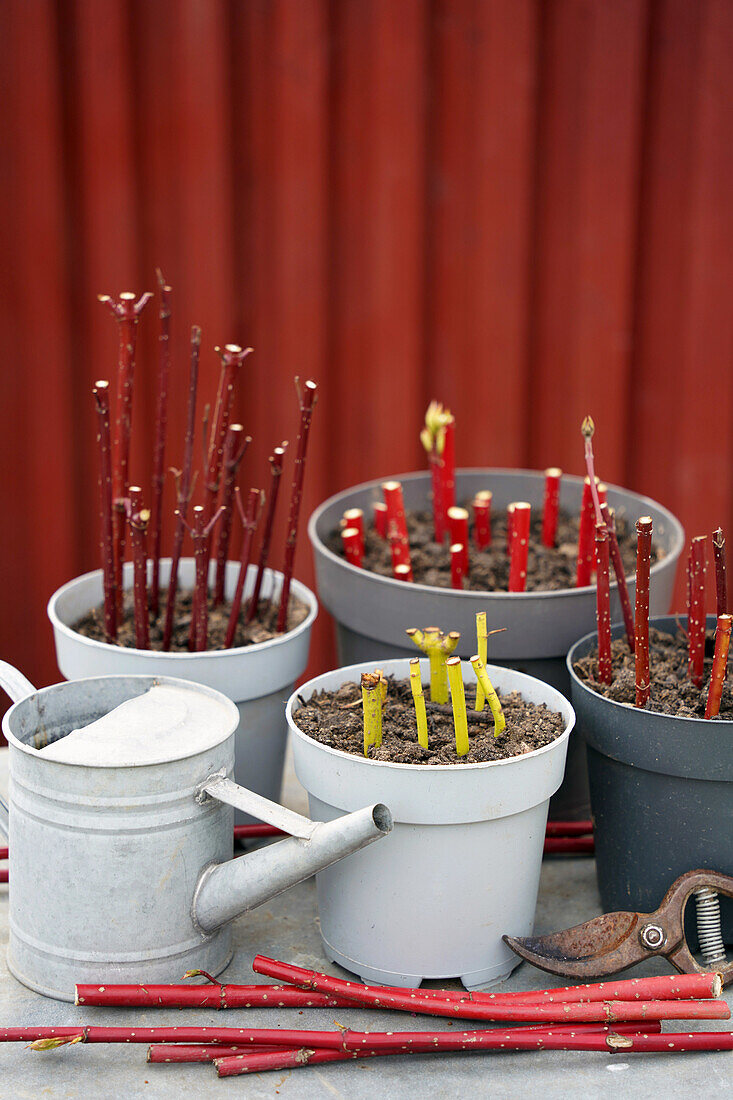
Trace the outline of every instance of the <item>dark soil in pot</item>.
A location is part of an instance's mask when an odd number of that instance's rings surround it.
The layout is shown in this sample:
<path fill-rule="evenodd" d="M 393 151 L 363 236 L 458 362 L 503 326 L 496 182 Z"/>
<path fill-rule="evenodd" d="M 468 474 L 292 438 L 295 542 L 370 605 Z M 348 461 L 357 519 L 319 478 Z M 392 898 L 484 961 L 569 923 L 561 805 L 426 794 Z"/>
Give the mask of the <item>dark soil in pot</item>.
<path fill-rule="evenodd" d="M 243 647 L 267 641 L 280 635 L 275 627 L 280 603 L 262 599 L 259 604 L 257 616 L 248 624 L 239 623 L 234 638 L 233 647 Z M 169 652 L 190 652 L 188 645 L 193 594 L 190 590 L 181 592 L 177 598 L 173 634 Z M 230 600 L 213 609 L 210 601 L 207 651 L 223 650 L 231 606 Z M 106 641 L 104 626 L 104 609 L 99 605 L 74 624 L 73 629 L 83 636 L 102 642 Z M 117 644 L 122 647 L 136 648 L 133 600 L 131 592 L 125 592 L 123 619 L 118 631 Z M 291 592 L 287 628 L 290 632 L 307 618 L 309 608 Z M 165 606 L 162 600 L 160 616 L 150 619 L 150 651 L 162 651 L 162 646 Z"/>
<path fill-rule="evenodd" d="M 542 514 L 535 514 L 531 525 L 527 571 L 527 591 L 556 591 L 575 587 L 579 518 L 566 512 L 560 512 L 555 549 L 546 547 L 541 542 Z M 418 583 L 446 588 L 451 588 L 451 565 L 448 545 L 440 546 L 433 541 L 433 519 L 431 513 L 423 511 L 407 511 L 406 516 L 414 580 Z M 486 550 L 478 551 L 472 543 L 469 549 L 470 574 L 464 582 L 466 589 L 478 591 L 507 591 L 509 578 L 509 560 L 506 550 L 506 514 L 500 514 L 492 518 L 492 543 Z M 383 576 L 392 576 L 392 561 L 389 542 L 377 535 L 369 518 L 365 515 L 365 543 L 364 568 Z M 620 515 L 617 519 L 617 533 L 626 573 L 633 576 L 636 560 L 636 536 L 632 526 Z M 327 540 L 329 550 L 344 557 L 340 531 L 334 529 Z M 653 552 L 652 562 L 659 561 L 662 555 L 657 547 Z"/>
<path fill-rule="evenodd" d="M 705 673 L 702 689 L 696 688 L 688 678 L 688 654 L 687 639 L 681 627 L 674 635 L 651 627 L 649 633 L 650 645 L 651 695 L 647 710 L 682 718 L 704 718 L 715 642 L 715 630 L 707 630 L 705 648 Z M 613 681 L 609 686 L 597 681 L 597 647 L 593 647 L 589 654 L 574 663 L 573 668 L 579 678 L 589 689 L 615 702 L 635 705 L 635 663 L 625 638 L 612 641 Z M 733 720 L 733 690 L 727 681 L 722 694 L 719 719 Z"/>
<path fill-rule="evenodd" d="M 409 680 L 397 680 L 389 676 L 387 697 L 383 707 L 381 747 L 370 746 L 369 755 L 371 759 L 397 763 L 435 765 L 481 763 L 519 756 L 549 744 L 562 734 L 565 726 L 562 715 L 549 709 L 546 705 L 525 701 L 517 691 L 504 696 L 498 693 L 506 721 L 506 729 L 498 738 L 494 737 L 493 717 L 487 704 L 480 713 L 471 709 L 475 698 L 475 684 L 465 684 L 470 748 L 469 754 L 459 757 L 456 752 L 451 704 L 435 704 L 426 699 L 429 749 L 425 749 L 418 743 L 414 704 Z M 334 692 L 319 692 L 293 712 L 293 718 L 301 730 L 316 741 L 347 753 L 363 756 L 363 726 L 361 688 L 356 682 L 349 682 Z"/>

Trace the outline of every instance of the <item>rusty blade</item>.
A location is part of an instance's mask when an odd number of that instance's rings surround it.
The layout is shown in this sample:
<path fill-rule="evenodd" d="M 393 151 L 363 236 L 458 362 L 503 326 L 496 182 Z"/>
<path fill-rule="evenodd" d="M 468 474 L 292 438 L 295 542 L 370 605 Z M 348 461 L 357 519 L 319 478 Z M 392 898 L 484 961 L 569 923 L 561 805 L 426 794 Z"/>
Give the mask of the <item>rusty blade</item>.
<path fill-rule="evenodd" d="M 522 938 L 503 936 L 503 941 L 518 955 L 539 968 L 554 974 L 571 977 L 601 977 L 624 970 L 647 957 L 650 952 L 641 945 L 638 936 L 639 914 L 628 912 L 615 912 L 597 917 L 569 929 L 541 936 Z"/>

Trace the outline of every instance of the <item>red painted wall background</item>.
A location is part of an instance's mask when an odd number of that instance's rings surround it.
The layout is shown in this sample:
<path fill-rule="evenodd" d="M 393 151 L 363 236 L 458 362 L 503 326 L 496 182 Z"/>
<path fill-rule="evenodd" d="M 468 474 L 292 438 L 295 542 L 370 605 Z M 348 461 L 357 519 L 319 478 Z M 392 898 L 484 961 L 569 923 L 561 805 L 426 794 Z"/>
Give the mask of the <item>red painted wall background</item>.
<path fill-rule="evenodd" d="M 44 603 L 58 584 L 97 565 L 96 474 L 91 384 L 114 371 L 117 334 L 96 293 L 152 289 L 159 264 L 175 292 L 173 425 L 183 425 L 188 330 L 194 321 L 203 327 L 202 394 L 211 401 L 217 373 L 214 343 L 250 343 L 256 350 L 243 374 L 238 413 L 254 440 L 242 472 L 242 486 L 262 483 L 271 446 L 295 432 L 294 374 L 319 381 L 303 517 L 325 496 L 358 481 L 422 466 L 418 427 L 429 398 L 445 400 L 457 415 L 459 464 L 583 467 L 579 421 L 590 410 L 597 420 L 597 467 L 604 478 L 650 494 L 675 511 L 693 535 L 722 524 L 733 537 L 733 3 L 723 0 L 153 0 L 6 0 L 0 6 L 1 213 L 0 374 L 1 654 L 41 685 L 57 678 Z M 142 326 L 134 417 L 133 476 L 148 485 L 155 386 L 155 311 Z M 320 671 L 334 658 L 325 613 L 316 630 L 311 668 Z M 296 574 L 312 582 L 311 550 L 303 538 Z M 180 432 L 168 445 L 171 465 L 181 460 Z"/>

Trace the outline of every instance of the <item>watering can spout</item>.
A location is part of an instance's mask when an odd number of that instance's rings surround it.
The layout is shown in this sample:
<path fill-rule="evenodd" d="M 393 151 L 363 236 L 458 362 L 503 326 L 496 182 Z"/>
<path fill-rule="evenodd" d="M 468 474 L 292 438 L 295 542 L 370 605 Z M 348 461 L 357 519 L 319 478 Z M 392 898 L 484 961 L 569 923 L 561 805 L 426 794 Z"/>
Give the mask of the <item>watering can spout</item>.
<path fill-rule="evenodd" d="M 261 904 L 294 885 L 389 833 L 393 825 L 391 812 L 382 804 L 377 804 L 323 823 L 308 822 L 309 836 L 293 836 L 226 863 L 218 864 L 205 870 L 198 885 L 194 901 L 194 922 L 203 933 L 209 934 L 237 916 Z"/>

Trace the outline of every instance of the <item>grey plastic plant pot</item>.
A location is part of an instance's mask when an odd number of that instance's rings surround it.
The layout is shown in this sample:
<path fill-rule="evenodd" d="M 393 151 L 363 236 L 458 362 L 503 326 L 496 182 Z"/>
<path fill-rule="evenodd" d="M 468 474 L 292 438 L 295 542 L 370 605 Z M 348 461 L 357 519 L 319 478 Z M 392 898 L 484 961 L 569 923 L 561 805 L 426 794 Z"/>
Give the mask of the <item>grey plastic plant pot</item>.
<path fill-rule="evenodd" d="M 595 632 L 577 641 L 566 658 L 572 687 L 572 699 L 587 745 L 591 800 L 595 827 L 596 866 L 601 899 L 605 911 L 625 910 L 654 911 L 674 880 L 689 869 L 706 868 L 733 875 L 733 721 L 678 718 L 614 702 L 590 690 L 572 668 L 596 643 Z M 733 943 L 733 902 L 721 901 L 725 940 Z M 678 620 L 674 615 L 651 618 L 651 625 L 670 634 L 676 632 Z M 615 638 L 623 634 L 622 625 L 612 628 Z M 714 617 L 708 616 L 708 629 L 715 626 Z"/>
<path fill-rule="evenodd" d="M 381 498 L 381 479 L 359 485 L 328 499 L 311 515 L 307 529 L 313 547 L 319 602 L 334 617 L 339 661 L 344 664 L 416 654 L 405 643 L 405 627 L 435 624 L 446 630 L 460 630 L 459 656 L 469 658 L 476 650 L 475 614 L 479 611 L 487 611 L 489 627 L 506 627 L 505 631 L 489 639 L 489 659 L 539 678 L 569 697 L 570 686 L 565 661 L 566 653 L 575 640 L 595 627 L 595 587 L 524 593 L 462 591 L 401 582 L 352 566 L 328 548 L 326 541 L 347 508 L 362 508 L 369 517 L 373 502 Z M 665 554 L 651 569 L 650 606 L 652 615 L 666 613 L 670 608 L 677 564 L 684 545 L 684 528 L 670 512 L 650 499 L 614 486 L 608 486 L 608 501 L 618 514 L 634 521 L 645 513 L 653 518 L 655 543 Z M 536 514 L 542 507 L 545 480 L 543 472 L 487 468 L 457 470 L 456 499 L 460 502 L 472 499 L 479 490 L 491 489 L 494 509 L 497 514 L 515 500 L 528 500 Z M 570 740 L 565 781 L 551 805 L 550 817 L 563 819 L 588 817 L 589 802 L 584 743 L 576 734 Z M 407 509 L 429 509 L 430 476 L 426 473 L 400 474 Z M 562 476 L 560 506 L 576 514 L 580 508 L 583 478 Z M 612 619 L 622 618 L 615 581 L 612 585 Z M 635 589 L 633 578 L 628 579 L 632 601 Z"/>
<path fill-rule="evenodd" d="M 287 736 L 283 707 L 307 664 L 311 631 L 319 608 L 314 594 L 303 584 L 293 579 L 291 591 L 310 608 L 306 619 L 291 632 L 256 645 L 201 653 L 166 653 L 119 647 L 82 636 L 72 626 L 92 608 L 103 602 L 102 573 L 100 569 L 73 579 L 54 593 L 48 604 L 48 615 L 53 629 L 58 669 L 68 681 L 104 675 L 169 675 L 218 690 L 238 705 L 240 721 L 235 740 L 235 781 L 273 801 L 279 801 Z M 194 559 L 181 559 L 178 583 L 190 587 L 194 579 Z M 240 564 L 229 562 L 225 571 L 225 593 L 228 598 L 234 593 Z M 280 587 L 281 574 L 267 569 L 262 590 L 265 599 Z M 169 578 L 170 559 L 161 561 L 161 586 L 164 592 Z M 249 566 L 244 597 L 252 591 L 256 574 L 256 566 Z M 124 564 L 124 584 L 127 589 L 132 584 L 132 566 Z M 254 819 L 236 810 L 235 822 L 248 823 Z"/>
<path fill-rule="evenodd" d="M 356 853 L 347 866 L 329 868 L 316 875 L 321 933 L 326 957 L 369 981 L 416 988 L 422 980 L 458 977 L 469 990 L 504 979 L 520 961 L 502 942 L 501 934 L 530 935 L 533 926 L 549 800 L 561 783 L 574 713 L 568 701 L 546 683 L 505 668 L 487 666 L 491 679 L 500 691 L 518 690 L 526 700 L 546 704 L 563 715 L 564 733 L 548 746 L 508 760 L 462 765 L 409 765 L 370 760 L 322 745 L 300 731 L 292 716 L 300 701 L 321 690 L 333 690 L 375 668 L 371 661 L 330 672 L 308 681 L 290 699 L 287 707 L 296 774 L 308 794 L 311 818 L 328 822 L 373 793 L 390 806 L 395 827 L 375 850 Z M 400 659 L 383 662 L 384 674 L 409 677 L 409 661 Z M 466 682 L 474 682 L 473 668 L 465 661 L 463 671 Z M 421 660 L 423 679 L 428 680 L 429 662 Z"/>

